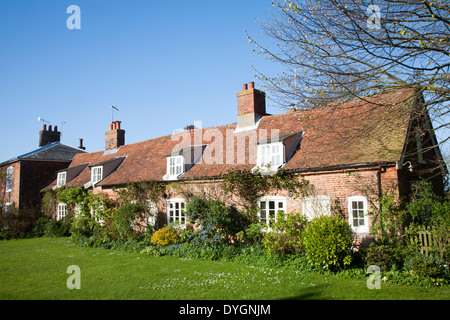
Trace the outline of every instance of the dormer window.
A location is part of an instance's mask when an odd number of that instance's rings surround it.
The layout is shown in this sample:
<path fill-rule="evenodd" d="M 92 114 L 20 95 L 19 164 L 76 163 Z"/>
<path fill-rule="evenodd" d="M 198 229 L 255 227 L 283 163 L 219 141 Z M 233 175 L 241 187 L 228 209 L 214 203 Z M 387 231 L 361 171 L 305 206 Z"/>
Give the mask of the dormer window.
<path fill-rule="evenodd" d="M 261 173 L 266 174 L 270 174 L 274 173 L 282 166 L 291 159 L 294 154 L 299 148 L 303 133 L 304 132 L 296 132 L 279 135 L 275 135 L 268 139 L 260 141 L 257 146 L 257 157 L 256 166 L 252 169 L 252 173 L 257 170 Z"/>
<path fill-rule="evenodd" d="M 172 180 L 177 179 L 180 174 L 184 173 L 185 169 L 185 161 L 183 156 L 182 155 L 179 155 L 175 156 L 169 156 L 167 159 L 167 173 L 164 178 L 166 180 Z"/>
<path fill-rule="evenodd" d="M 62 186 L 66 184 L 66 173 L 65 171 L 63 172 L 59 172 L 58 174 L 57 181 L 57 185 L 58 187 Z"/>
<path fill-rule="evenodd" d="M 169 169 L 169 175 L 175 175 L 177 176 L 183 173 L 184 161 L 183 156 L 176 156 L 172 157 L 169 157 L 168 159 L 169 165 L 168 163 Z"/>
<path fill-rule="evenodd" d="M 91 172 L 91 180 L 93 184 L 95 184 L 103 179 L 103 166 L 95 166 L 97 167 L 92 167 Z"/>
<path fill-rule="evenodd" d="M 279 166 L 281 166 L 284 162 L 284 146 L 282 142 L 278 142 L 274 143 L 270 143 L 262 144 L 258 145 L 257 165 L 260 169 L 264 171 L 267 169 L 277 170 Z"/>

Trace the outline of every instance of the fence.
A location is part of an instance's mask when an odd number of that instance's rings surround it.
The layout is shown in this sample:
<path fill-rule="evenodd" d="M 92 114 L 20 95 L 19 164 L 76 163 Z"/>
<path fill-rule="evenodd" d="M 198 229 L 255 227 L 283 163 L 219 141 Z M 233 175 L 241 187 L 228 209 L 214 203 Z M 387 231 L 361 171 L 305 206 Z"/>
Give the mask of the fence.
<path fill-rule="evenodd" d="M 429 253 L 439 252 L 441 258 L 443 258 L 445 250 L 450 250 L 450 238 L 449 234 L 440 234 L 434 227 L 428 228 L 425 226 L 420 226 L 411 233 L 414 234 L 410 237 L 411 243 L 418 243 L 418 248 L 422 254 L 428 255 Z"/>

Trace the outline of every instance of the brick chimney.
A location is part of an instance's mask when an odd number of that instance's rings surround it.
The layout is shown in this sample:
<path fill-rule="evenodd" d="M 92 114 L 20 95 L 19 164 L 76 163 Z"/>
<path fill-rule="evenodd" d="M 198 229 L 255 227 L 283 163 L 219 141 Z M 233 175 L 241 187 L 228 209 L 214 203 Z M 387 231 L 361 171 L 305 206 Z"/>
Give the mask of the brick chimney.
<path fill-rule="evenodd" d="M 79 142 L 79 147 L 78 148 L 82 150 L 86 150 L 86 149 L 83 145 L 83 140 L 81 137 L 79 140 L 80 144 Z"/>
<path fill-rule="evenodd" d="M 61 134 L 58 130 L 57 126 L 55 126 L 53 130 L 52 125 L 49 125 L 48 130 L 47 129 L 47 125 L 45 124 L 44 123 L 43 128 L 40 132 L 39 137 L 39 147 L 45 146 L 45 145 L 56 142 L 60 142 L 60 138 Z"/>
<path fill-rule="evenodd" d="M 250 127 L 256 124 L 261 117 L 266 114 L 265 93 L 261 91 L 254 88 L 254 82 L 249 82 L 249 84 L 243 84 L 242 91 L 237 93 L 238 105 L 238 128 L 243 128 Z"/>
<path fill-rule="evenodd" d="M 109 129 L 110 130 L 105 133 L 105 150 L 112 150 L 116 149 L 125 144 L 125 130 L 121 129 L 120 128 L 121 121 L 115 121 L 110 123 L 109 124 Z"/>

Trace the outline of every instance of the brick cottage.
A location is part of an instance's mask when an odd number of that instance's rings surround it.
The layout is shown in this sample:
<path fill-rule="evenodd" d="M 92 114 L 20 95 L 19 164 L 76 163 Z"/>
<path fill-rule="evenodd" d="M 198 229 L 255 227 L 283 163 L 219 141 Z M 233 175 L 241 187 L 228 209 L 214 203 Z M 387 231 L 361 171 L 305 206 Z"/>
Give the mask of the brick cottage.
<path fill-rule="evenodd" d="M 11 211 L 15 208 L 19 210 L 38 207 L 41 199 L 41 189 L 54 180 L 58 171 L 68 167 L 74 155 L 85 152 L 80 138 L 80 145 L 78 148 L 67 145 L 60 142 L 61 133 L 56 126 L 48 125 L 43 124 L 43 128 L 39 133 L 39 147 L 36 149 L 8 160 L 0 163 L 0 172 L 4 174 L 6 179 L 0 186 L 0 213 L 7 213 Z"/>
<path fill-rule="evenodd" d="M 124 188 L 131 183 L 147 181 L 158 181 L 167 182 L 168 188 L 164 198 L 150 206 L 155 214 L 159 226 L 175 221 L 185 224 L 184 210 L 188 199 L 179 191 L 181 186 L 187 188 L 193 194 L 213 190 L 220 181 L 220 177 L 233 169 L 257 170 L 264 174 L 271 174 L 281 169 L 296 173 L 301 178 L 308 180 L 311 186 L 308 193 L 301 197 L 293 197 L 286 189 L 260 197 L 258 216 L 262 223 L 268 223 L 268 216 L 276 216 L 277 211 L 300 212 L 310 218 L 330 213 L 333 206 L 338 208 L 356 233 L 362 236 L 369 234 L 372 222 L 368 211 L 379 206 L 376 199 L 384 192 L 391 192 L 400 197 L 408 195 L 412 181 L 420 177 L 430 179 L 437 194 L 443 194 L 443 177 L 446 171 L 427 113 L 423 110 L 421 97 L 409 89 L 396 90 L 344 103 L 337 103 L 309 110 L 292 109 L 282 114 L 271 115 L 266 113 L 265 93 L 255 88 L 251 81 L 238 94 L 237 123 L 207 128 L 196 128 L 127 145 L 125 143 L 125 133 L 119 121 L 112 122 L 105 135 L 106 147 L 104 151 L 76 154 L 67 169 L 60 170 L 57 178 L 46 188 L 67 187 L 81 187 L 90 189 L 95 193 L 104 193 L 114 200 L 118 197 L 117 189 Z M 61 218 L 69 211 L 61 202 L 55 210 L 55 217 Z M 239 199 L 234 199 L 235 203 L 239 204 Z"/>

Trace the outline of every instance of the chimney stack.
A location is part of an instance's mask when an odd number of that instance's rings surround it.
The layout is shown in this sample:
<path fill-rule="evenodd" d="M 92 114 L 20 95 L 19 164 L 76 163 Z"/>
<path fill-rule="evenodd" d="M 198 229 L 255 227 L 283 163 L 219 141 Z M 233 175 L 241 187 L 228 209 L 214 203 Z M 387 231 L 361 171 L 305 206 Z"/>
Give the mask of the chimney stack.
<path fill-rule="evenodd" d="M 79 148 L 78 146 L 79 149 L 86 150 L 86 149 L 83 145 L 83 139 L 80 138 L 79 141 Z"/>
<path fill-rule="evenodd" d="M 109 129 L 110 130 L 105 133 L 105 150 L 114 150 L 125 144 L 125 130 L 120 129 L 120 125 L 121 121 L 114 121 L 110 123 L 109 124 Z"/>
<path fill-rule="evenodd" d="M 254 88 L 254 82 L 249 82 L 249 84 L 242 84 L 242 91 L 237 93 L 238 105 L 238 128 L 242 128 L 251 127 L 255 125 L 259 120 L 262 116 L 266 115 L 265 93 L 261 91 Z"/>
<path fill-rule="evenodd" d="M 48 129 L 47 131 L 47 126 L 48 125 L 44 124 L 42 129 L 39 134 L 39 147 L 42 147 L 48 144 L 56 142 L 60 142 L 60 138 L 61 134 L 58 130 L 56 125 L 53 130 L 52 125 L 49 125 Z"/>

